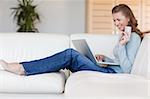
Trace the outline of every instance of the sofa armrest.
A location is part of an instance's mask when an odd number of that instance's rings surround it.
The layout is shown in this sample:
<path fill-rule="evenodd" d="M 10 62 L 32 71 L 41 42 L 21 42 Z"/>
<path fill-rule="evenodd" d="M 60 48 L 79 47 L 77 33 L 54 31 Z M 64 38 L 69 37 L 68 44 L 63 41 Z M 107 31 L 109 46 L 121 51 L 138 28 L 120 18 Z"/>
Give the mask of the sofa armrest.
<path fill-rule="evenodd" d="M 144 76 L 146 78 L 150 80 L 150 61 L 149 63 L 150 55 L 150 51 L 149 53 L 150 45 L 150 34 L 146 34 L 148 35 L 145 35 L 141 43 L 140 47 L 136 56 L 135 61 L 133 65 L 131 73 L 137 75 Z"/>

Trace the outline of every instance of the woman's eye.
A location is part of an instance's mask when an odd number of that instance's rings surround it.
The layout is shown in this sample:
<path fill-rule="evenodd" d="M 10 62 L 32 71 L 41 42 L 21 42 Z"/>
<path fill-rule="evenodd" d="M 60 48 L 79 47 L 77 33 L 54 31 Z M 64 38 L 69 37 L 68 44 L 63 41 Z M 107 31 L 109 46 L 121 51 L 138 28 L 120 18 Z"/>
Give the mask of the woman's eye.
<path fill-rule="evenodd" d="M 117 19 L 117 21 L 120 21 L 120 19 Z"/>

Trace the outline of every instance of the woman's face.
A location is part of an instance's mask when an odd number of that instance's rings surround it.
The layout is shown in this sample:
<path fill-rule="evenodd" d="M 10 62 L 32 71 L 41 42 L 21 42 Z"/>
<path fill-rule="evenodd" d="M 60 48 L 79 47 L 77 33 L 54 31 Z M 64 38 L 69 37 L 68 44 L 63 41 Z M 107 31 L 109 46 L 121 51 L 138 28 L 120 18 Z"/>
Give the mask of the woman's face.
<path fill-rule="evenodd" d="M 125 17 L 122 12 L 116 12 L 118 13 L 114 13 L 112 14 L 115 26 L 121 31 L 124 31 L 126 25 L 127 27 L 129 20 L 129 18 Z"/>

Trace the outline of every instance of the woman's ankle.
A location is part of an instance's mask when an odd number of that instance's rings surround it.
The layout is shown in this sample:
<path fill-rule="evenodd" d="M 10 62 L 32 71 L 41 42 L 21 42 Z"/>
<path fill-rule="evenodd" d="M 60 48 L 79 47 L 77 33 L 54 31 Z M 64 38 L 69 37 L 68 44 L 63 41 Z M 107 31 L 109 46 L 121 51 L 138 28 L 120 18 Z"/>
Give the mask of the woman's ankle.
<path fill-rule="evenodd" d="M 0 60 L 0 70 L 6 70 L 8 65 L 8 63 L 3 60 Z"/>

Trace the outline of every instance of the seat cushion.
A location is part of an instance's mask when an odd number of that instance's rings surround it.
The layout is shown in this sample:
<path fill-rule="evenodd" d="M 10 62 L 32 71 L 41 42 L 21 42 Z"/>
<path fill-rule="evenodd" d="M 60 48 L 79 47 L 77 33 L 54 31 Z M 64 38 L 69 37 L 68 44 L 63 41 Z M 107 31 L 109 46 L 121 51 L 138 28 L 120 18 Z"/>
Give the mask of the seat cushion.
<path fill-rule="evenodd" d="M 15 93 L 62 93 L 64 90 L 65 80 L 65 76 L 63 72 L 51 73 L 42 74 L 29 76 L 22 76 L 18 75 L 8 72 L 4 71 L 0 71 L 0 92 Z"/>
<path fill-rule="evenodd" d="M 142 77 L 129 74 L 109 74 L 97 72 L 91 71 L 81 71 L 79 72 L 73 73 L 68 79 L 66 83 L 65 91 L 65 95 L 71 97 L 79 96 L 80 97 L 89 97 L 93 96 L 97 97 L 104 96 L 118 96 L 116 97 L 125 96 L 147 96 L 148 94 L 148 81 L 143 78 Z"/>

